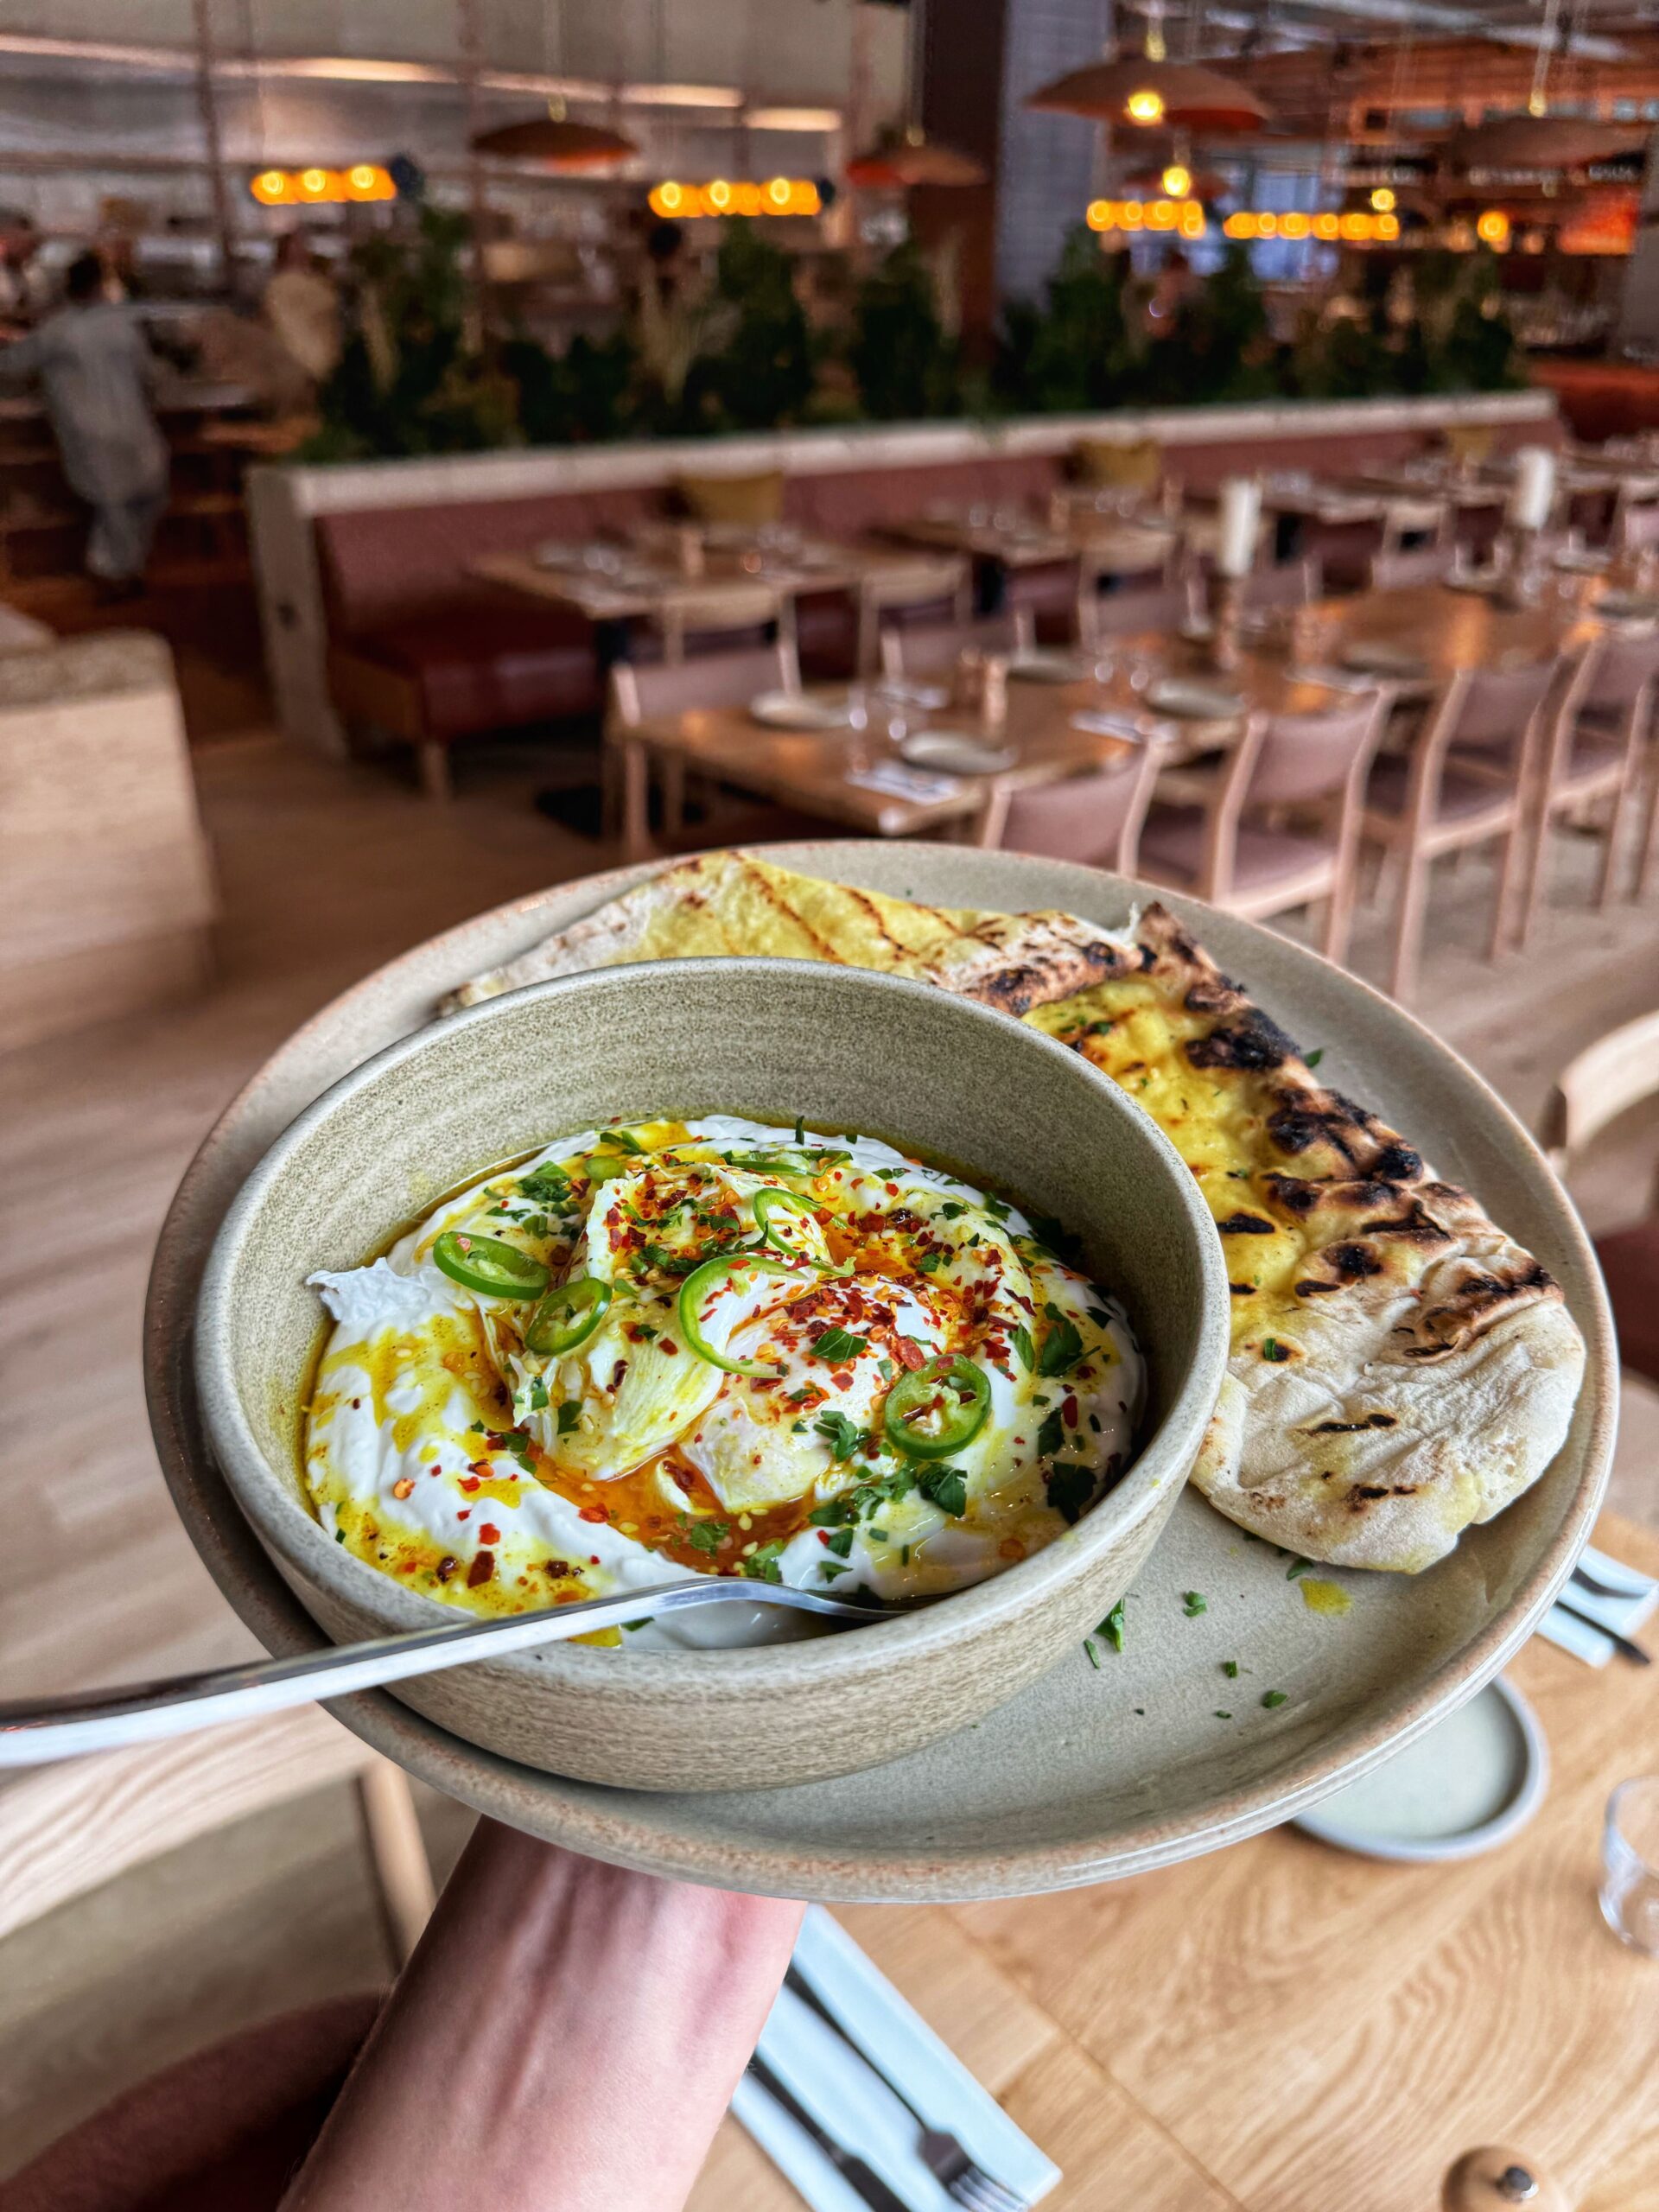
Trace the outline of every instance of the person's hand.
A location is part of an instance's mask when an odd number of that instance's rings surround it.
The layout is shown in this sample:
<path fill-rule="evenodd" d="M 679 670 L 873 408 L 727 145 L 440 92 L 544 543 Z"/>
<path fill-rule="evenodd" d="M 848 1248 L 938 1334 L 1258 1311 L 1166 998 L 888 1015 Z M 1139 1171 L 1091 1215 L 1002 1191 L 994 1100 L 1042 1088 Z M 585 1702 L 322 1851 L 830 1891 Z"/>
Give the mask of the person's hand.
<path fill-rule="evenodd" d="M 485 1821 L 475 1834 L 305 2166 L 284 2201 L 284 2212 L 679 2212 L 782 1980 L 801 1920 L 801 1905 L 677 1884 L 589 1861 Z"/>

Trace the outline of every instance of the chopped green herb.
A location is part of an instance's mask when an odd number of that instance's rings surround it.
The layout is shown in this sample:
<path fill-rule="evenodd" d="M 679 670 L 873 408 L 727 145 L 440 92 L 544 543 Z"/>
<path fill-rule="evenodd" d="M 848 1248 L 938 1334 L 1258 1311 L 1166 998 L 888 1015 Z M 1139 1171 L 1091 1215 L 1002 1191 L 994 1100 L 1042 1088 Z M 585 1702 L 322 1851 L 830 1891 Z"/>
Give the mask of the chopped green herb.
<path fill-rule="evenodd" d="M 1046 1414 L 1038 1432 L 1037 1450 L 1039 1456 L 1051 1456 L 1063 1448 L 1065 1440 L 1064 1428 L 1060 1409 L 1055 1408 Z"/>
<path fill-rule="evenodd" d="M 839 1327 L 830 1327 L 808 1347 L 810 1355 L 831 1363 L 838 1363 L 855 1357 L 868 1349 L 868 1339 Z"/>
<path fill-rule="evenodd" d="M 1037 1373 L 1045 1377 L 1055 1377 L 1070 1372 L 1083 1357 L 1083 1343 L 1079 1333 L 1071 1319 L 1052 1303 L 1045 1306 L 1045 1313 L 1052 1325 L 1044 1338 L 1038 1360 Z"/>
<path fill-rule="evenodd" d="M 1270 1709 L 1277 1707 L 1287 1701 L 1287 1694 L 1279 1690 L 1272 1690 L 1263 1694 L 1261 1701 L 1262 1707 Z"/>
<path fill-rule="evenodd" d="M 709 1554 L 714 1554 L 728 1534 L 731 1524 L 717 1521 L 708 1521 L 691 1526 L 687 1532 L 687 1541 L 696 1550 Z"/>
<path fill-rule="evenodd" d="M 965 1206 L 960 1202 L 954 1200 L 946 1200 L 941 1205 L 938 1211 L 942 1218 L 947 1221 L 953 1220 L 961 1216 L 966 1210 Z"/>
<path fill-rule="evenodd" d="M 782 1580 L 779 1561 L 785 1546 L 785 1539 L 777 1539 L 758 1548 L 741 1561 L 741 1572 L 745 1577 L 777 1584 Z"/>
<path fill-rule="evenodd" d="M 650 1618 L 648 1617 L 623 1623 L 622 1627 L 626 1631 L 636 1631 L 651 1624 Z"/>
<path fill-rule="evenodd" d="M 794 1141 L 798 1146 L 804 1146 L 804 1116 L 797 1116 L 794 1126 Z"/>
<path fill-rule="evenodd" d="M 880 1359 L 878 1365 L 879 1371 L 882 1379 L 888 1382 L 892 1380 L 894 1371 L 893 1361 L 889 1357 L 884 1357 Z"/>
<path fill-rule="evenodd" d="M 630 1155 L 639 1156 L 644 1154 L 646 1149 L 626 1128 L 611 1128 L 601 1132 L 601 1141 Z"/>
<path fill-rule="evenodd" d="M 1046 1493 L 1049 1507 L 1060 1513 L 1069 1525 L 1074 1525 L 1092 1499 L 1096 1480 L 1095 1468 L 1085 1462 L 1057 1462 L 1045 1471 Z"/>
<path fill-rule="evenodd" d="M 1318 1067 L 1324 1057 L 1325 1048 L 1321 1046 L 1306 1054 L 1304 1058 L 1304 1065 L 1310 1071 Z"/>
<path fill-rule="evenodd" d="M 343 1545 L 346 1541 L 346 1533 L 343 1528 L 337 1528 L 335 1534 L 335 1540 L 338 1544 Z"/>
<path fill-rule="evenodd" d="M 1194 1618 L 1207 1612 L 1207 1601 L 1202 1594 L 1195 1591 L 1189 1591 L 1184 1594 L 1183 1610 L 1186 1618 Z"/>
<path fill-rule="evenodd" d="M 869 1432 L 858 1427 L 837 1409 L 822 1416 L 813 1425 L 817 1433 L 829 1443 L 833 1462 L 846 1460 L 866 1440 Z"/>
<path fill-rule="evenodd" d="M 549 1396 L 544 1382 L 539 1375 L 532 1380 L 528 1402 L 533 1411 L 545 1410 L 549 1403 Z"/>
<path fill-rule="evenodd" d="M 1232 1712 L 1221 1709 L 1215 1709 L 1213 1717 L 1225 1720 L 1230 1720 L 1233 1716 Z"/>
<path fill-rule="evenodd" d="M 561 1403 L 556 1409 L 557 1433 L 562 1436 L 569 1434 L 578 1427 L 581 1415 L 580 1401 L 567 1401 Z"/>
<path fill-rule="evenodd" d="M 1281 1344 L 1273 1337 L 1268 1337 L 1262 1341 L 1262 1352 L 1264 1359 L 1274 1363 L 1281 1363 L 1291 1357 L 1288 1349 Z"/>
<path fill-rule="evenodd" d="M 1098 1672 L 1101 1662 L 1094 1643 L 1091 1638 L 1084 1638 L 1084 1648 L 1092 1668 Z"/>
<path fill-rule="evenodd" d="M 901 1565 L 907 1567 L 910 1563 L 912 1547 L 907 1543 L 901 1547 Z"/>
<path fill-rule="evenodd" d="M 1229 1659 L 1221 1662 L 1223 1674 L 1229 1679 L 1237 1679 L 1240 1671 L 1239 1662 L 1232 1659 Z"/>
<path fill-rule="evenodd" d="M 838 1529 L 829 1535 L 826 1540 L 826 1548 L 834 1556 L 844 1560 L 849 1556 L 855 1530 L 849 1526 Z"/>
<path fill-rule="evenodd" d="M 1036 1371 L 1036 1357 L 1033 1339 L 1029 1331 L 1022 1325 L 1017 1325 L 1011 1332 L 1011 1341 L 1014 1350 L 1027 1373 Z"/>
<path fill-rule="evenodd" d="M 967 1506 L 966 1477 L 962 1470 L 947 1466 L 928 1465 L 918 1468 L 916 1474 L 917 1485 L 922 1495 L 949 1516 L 958 1518 L 965 1513 Z"/>
<path fill-rule="evenodd" d="M 1116 1652 L 1122 1653 L 1125 1647 L 1125 1627 L 1124 1600 L 1120 1599 L 1100 1625 L 1096 1633 L 1104 1637 Z"/>
<path fill-rule="evenodd" d="M 1306 1559 L 1299 1557 L 1293 1560 L 1292 1563 L 1287 1571 L 1286 1579 L 1293 1581 L 1310 1568 L 1313 1563 Z"/>
<path fill-rule="evenodd" d="M 548 1161 L 521 1179 L 520 1189 L 523 1195 L 534 1200 L 561 1207 L 568 1203 L 570 1194 L 569 1179 L 565 1169 L 554 1163 Z"/>
<path fill-rule="evenodd" d="M 985 1209 L 997 1222 L 1006 1222 L 1010 1217 L 1012 1210 L 1007 1205 L 993 1196 L 988 1195 L 983 1201 Z"/>
<path fill-rule="evenodd" d="M 849 1571 L 846 1566 L 832 1559 L 827 1559 L 820 1562 L 819 1572 L 822 1579 L 830 1580 Z"/>

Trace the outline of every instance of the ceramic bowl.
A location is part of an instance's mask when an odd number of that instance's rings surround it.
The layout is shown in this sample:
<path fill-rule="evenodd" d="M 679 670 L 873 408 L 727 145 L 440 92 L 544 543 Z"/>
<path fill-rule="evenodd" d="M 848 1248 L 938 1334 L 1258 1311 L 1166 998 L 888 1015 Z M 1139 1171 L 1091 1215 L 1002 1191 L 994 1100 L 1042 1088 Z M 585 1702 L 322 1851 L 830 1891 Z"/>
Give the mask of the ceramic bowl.
<path fill-rule="evenodd" d="M 1228 1346 L 1228 1296 L 1219 1240 L 1192 1178 L 1150 1117 L 1078 1056 L 998 1014 L 908 981 L 810 963 L 732 959 L 651 963 L 563 978 L 487 1002 L 391 1046 L 334 1084 L 285 1131 L 247 1180 L 216 1237 L 197 1309 L 195 1366 L 203 1414 L 214 1453 L 245 1515 L 290 1588 L 336 1642 L 419 1626 L 446 1611 L 329 1542 L 302 1499 L 299 1410 L 321 1318 L 308 1274 L 360 1263 L 457 1184 L 563 1134 L 607 1118 L 718 1110 L 880 1135 L 949 1161 L 1074 1230 L 1096 1278 L 1121 1295 L 1149 1363 L 1150 1393 L 1136 1460 L 1105 1498 L 1046 1551 L 932 1608 L 806 1642 L 747 1649 L 663 1653 L 563 1646 L 423 1677 L 395 1694 L 473 1745 L 551 1773 L 652 1790 L 709 1790 L 800 1783 L 868 1767 L 924 1746 L 1015 1696 L 1078 1643 L 1127 1588 L 1173 1510 L 1220 1386 Z"/>

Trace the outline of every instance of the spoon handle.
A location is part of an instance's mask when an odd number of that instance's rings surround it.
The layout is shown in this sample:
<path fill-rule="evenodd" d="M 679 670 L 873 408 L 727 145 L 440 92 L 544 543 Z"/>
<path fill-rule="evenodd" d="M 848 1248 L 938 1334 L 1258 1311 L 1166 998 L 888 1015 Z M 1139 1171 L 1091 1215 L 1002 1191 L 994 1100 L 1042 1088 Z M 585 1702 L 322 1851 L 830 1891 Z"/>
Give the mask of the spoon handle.
<path fill-rule="evenodd" d="M 245 1719 L 304 1703 L 339 1697 L 474 1661 L 500 1656 L 664 1612 L 719 1602 L 777 1603 L 852 1615 L 857 1610 L 785 1586 L 698 1576 L 531 1612 L 480 1620 L 476 1616 L 348 1645 L 327 1645 L 311 1652 L 21 1704 L 0 1704 L 0 1769 L 29 1765 L 161 1739 L 233 1719 Z"/>

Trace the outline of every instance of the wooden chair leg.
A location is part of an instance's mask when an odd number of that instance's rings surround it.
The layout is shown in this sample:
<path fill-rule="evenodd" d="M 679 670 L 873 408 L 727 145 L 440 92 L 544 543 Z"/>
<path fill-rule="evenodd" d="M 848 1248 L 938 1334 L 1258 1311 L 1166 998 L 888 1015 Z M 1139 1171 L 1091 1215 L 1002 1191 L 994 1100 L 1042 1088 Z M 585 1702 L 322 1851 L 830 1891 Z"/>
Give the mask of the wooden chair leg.
<path fill-rule="evenodd" d="M 1645 821 L 1638 852 L 1632 896 L 1638 900 L 1645 898 L 1659 877 L 1659 760 L 1653 766 L 1649 785 Z"/>
<path fill-rule="evenodd" d="M 1523 948 L 1529 940 L 1547 882 L 1554 817 L 1547 805 L 1533 824 L 1525 841 L 1525 850 L 1522 864 L 1517 913 L 1512 943 L 1516 950 Z"/>
<path fill-rule="evenodd" d="M 1518 818 L 1502 840 L 1502 851 L 1487 956 L 1490 962 L 1496 962 L 1509 946 L 1515 897 L 1519 881 L 1521 863 L 1526 842 L 1523 824 Z"/>
<path fill-rule="evenodd" d="M 435 1888 L 408 1779 L 402 1768 L 378 1756 L 358 1775 L 356 1784 L 365 1841 L 390 1943 L 399 1967 L 408 1962 L 435 1904 Z"/>
<path fill-rule="evenodd" d="M 1351 863 L 1339 870 L 1325 906 L 1322 950 L 1325 957 L 1338 965 L 1345 963 L 1351 932 L 1354 907 L 1356 863 Z"/>
<path fill-rule="evenodd" d="M 428 740 L 421 742 L 416 748 L 420 783 L 423 792 L 429 798 L 442 803 L 453 798 L 453 785 L 448 747 L 436 741 Z"/>
<path fill-rule="evenodd" d="M 1611 812 L 1605 830 L 1596 898 L 1597 907 L 1604 909 L 1612 903 L 1618 879 L 1618 865 L 1630 803 L 1635 795 L 1632 778 L 1627 772 L 1614 793 Z"/>
<path fill-rule="evenodd" d="M 664 836 L 671 840 L 683 835 L 685 817 L 686 779 L 684 761 L 682 756 L 669 753 L 663 760 L 660 772 Z"/>
<path fill-rule="evenodd" d="M 1389 992 L 1401 1005 L 1408 1005 L 1415 995 L 1421 942 L 1427 902 L 1430 862 L 1414 849 L 1402 855 L 1403 868 L 1395 905 Z"/>

